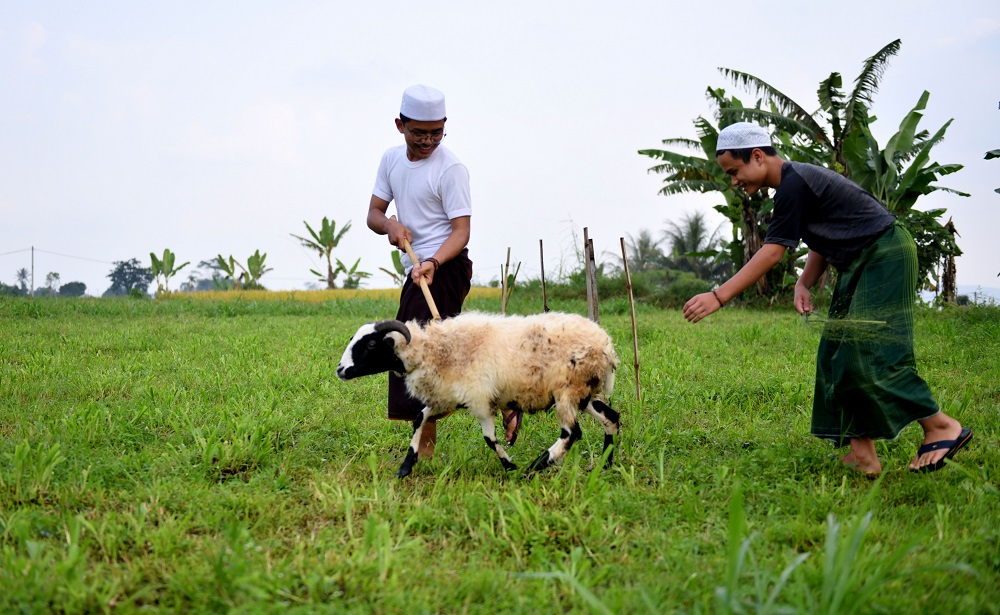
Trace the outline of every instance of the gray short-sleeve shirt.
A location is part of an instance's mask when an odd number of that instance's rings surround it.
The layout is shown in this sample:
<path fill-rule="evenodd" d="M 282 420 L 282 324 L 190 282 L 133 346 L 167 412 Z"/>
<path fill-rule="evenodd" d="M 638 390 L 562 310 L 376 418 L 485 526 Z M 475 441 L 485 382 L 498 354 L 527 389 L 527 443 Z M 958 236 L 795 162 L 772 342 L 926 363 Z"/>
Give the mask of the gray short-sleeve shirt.
<path fill-rule="evenodd" d="M 775 193 L 773 214 L 764 242 L 795 248 L 801 239 L 812 250 L 824 256 L 830 264 L 839 269 L 848 266 L 863 249 L 875 241 L 896 219 L 873 195 L 843 176 L 823 167 L 804 163 L 787 161 L 782 164 L 781 182 Z"/>

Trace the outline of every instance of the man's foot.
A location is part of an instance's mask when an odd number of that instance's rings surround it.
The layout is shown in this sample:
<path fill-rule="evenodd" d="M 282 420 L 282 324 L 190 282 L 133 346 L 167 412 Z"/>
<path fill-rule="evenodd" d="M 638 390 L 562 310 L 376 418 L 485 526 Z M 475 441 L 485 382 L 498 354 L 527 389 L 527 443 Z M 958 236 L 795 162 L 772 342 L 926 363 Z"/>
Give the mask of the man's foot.
<path fill-rule="evenodd" d="M 418 458 L 421 460 L 428 460 L 432 458 L 434 453 L 436 441 L 436 420 L 428 420 L 422 427 L 421 436 L 418 451 Z"/>
<path fill-rule="evenodd" d="M 511 447 L 516 441 L 521 424 L 523 420 L 523 411 L 516 408 L 504 408 L 501 410 L 503 423 L 505 428 L 505 441 Z"/>
<path fill-rule="evenodd" d="M 971 430 L 963 429 L 960 423 L 953 419 L 949 419 L 950 423 L 945 427 L 938 429 L 925 425 L 925 435 L 924 440 L 918 450 L 916 457 L 909 466 L 910 470 L 920 472 L 929 472 L 937 470 L 945 465 L 945 459 L 949 459 L 972 438 Z"/>
<path fill-rule="evenodd" d="M 937 442 L 942 442 L 958 438 L 962 431 L 961 423 L 942 412 L 940 412 L 927 419 L 918 421 L 924 431 L 924 437 L 917 455 L 908 467 L 912 471 L 922 471 L 929 466 L 939 466 L 950 450 L 947 446 L 941 448 L 930 446 Z"/>
<path fill-rule="evenodd" d="M 455 411 L 451 411 L 433 416 L 424 423 L 418 450 L 419 459 L 428 460 L 433 457 L 436 441 L 436 423 L 450 415 Z"/>
<path fill-rule="evenodd" d="M 882 471 L 882 467 L 874 446 L 874 441 L 868 438 L 852 438 L 850 442 L 850 452 L 841 459 L 842 463 L 849 468 L 862 473 L 867 477 L 872 478 L 878 477 Z"/>

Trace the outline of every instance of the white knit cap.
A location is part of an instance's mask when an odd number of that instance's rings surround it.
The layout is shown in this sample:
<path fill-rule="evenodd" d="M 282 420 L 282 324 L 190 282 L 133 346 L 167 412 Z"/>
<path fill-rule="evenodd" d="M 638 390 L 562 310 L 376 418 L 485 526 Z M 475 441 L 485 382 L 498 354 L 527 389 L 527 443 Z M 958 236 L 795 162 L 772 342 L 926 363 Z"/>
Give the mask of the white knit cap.
<path fill-rule="evenodd" d="M 424 85 L 415 85 L 404 89 L 400 110 L 400 114 L 410 119 L 420 121 L 438 121 L 446 118 L 444 93 L 434 88 Z"/>
<path fill-rule="evenodd" d="M 771 147 L 772 143 L 769 135 L 765 129 L 756 124 L 745 122 L 739 122 L 729 125 L 720 131 L 716 147 L 716 151 L 735 149 L 746 149 L 766 147 Z"/>

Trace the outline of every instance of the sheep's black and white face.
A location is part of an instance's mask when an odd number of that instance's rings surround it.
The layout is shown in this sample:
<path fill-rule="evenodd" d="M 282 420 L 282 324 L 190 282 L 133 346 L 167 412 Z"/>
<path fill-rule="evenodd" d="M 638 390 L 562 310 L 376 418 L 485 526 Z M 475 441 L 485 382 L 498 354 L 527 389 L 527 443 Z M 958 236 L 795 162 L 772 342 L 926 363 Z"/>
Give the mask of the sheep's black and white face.
<path fill-rule="evenodd" d="M 367 323 L 360 328 L 349 343 L 343 355 L 337 368 L 337 375 L 342 381 L 364 376 L 390 371 L 401 373 L 405 372 L 405 368 L 395 352 L 395 337 L 389 334 L 392 332 L 381 323 Z"/>

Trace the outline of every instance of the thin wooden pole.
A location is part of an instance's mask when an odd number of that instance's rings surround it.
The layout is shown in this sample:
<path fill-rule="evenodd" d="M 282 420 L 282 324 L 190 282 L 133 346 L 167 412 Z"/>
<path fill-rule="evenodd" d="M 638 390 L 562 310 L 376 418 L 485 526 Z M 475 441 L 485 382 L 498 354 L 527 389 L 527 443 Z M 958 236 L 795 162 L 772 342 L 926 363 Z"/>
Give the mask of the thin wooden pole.
<path fill-rule="evenodd" d="M 440 321 L 441 317 L 439 313 L 434 300 L 425 279 L 422 276 L 419 281 L 419 285 L 426 300 L 434 320 Z M 409 242 L 404 238 L 402 241 L 402 247 L 411 260 L 411 266 L 417 266 L 419 262 Z M 397 218 L 393 215 L 390 219 L 394 220 Z M 234 285 L 236 285 L 236 281 L 234 276 Z"/>
<path fill-rule="evenodd" d="M 640 369 L 639 356 L 637 341 L 637 330 L 634 303 L 633 287 L 632 287 L 624 237 L 620 238 L 621 243 L 622 257 L 626 279 L 628 293 L 631 313 L 633 340 L 635 383 L 637 401 L 641 403 Z"/>
<path fill-rule="evenodd" d="M 514 271 L 512 275 L 509 275 L 509 278 L 507 290 L 507 297 L 506 301 L 510 302 L 509 301 L 509 297 L 512 295 L 513 291 L 516 287 L 516 279 L 520 269 L 521 263 L 520 260 L 516 266 Z"/>
<path fill-rule="evenodd" d="M 511 247 L 507 247 L 506 261 L 505 265 L 501 267 L 501 313 L 505 316 L 508 298 L 507 285 L 507 279 L 509 268 Z"/>
<path fill-rule="evenodd" d="M 438 321 L 442 320 L 426 281 L 423 277 L 420 277 L 419 282 L 420 287 L 431 312 L 433 319 Z M 419 262 L 409 242 L 404 238 L 401 244 L 415 267 Z"/>
<path fill-rule="evenodd" d="M 506 276 L 503 265 L 500 265 L 500 279 L 501 301 L 501 314 L 505 315 L 505 308 L 506 304 L 505 300 L 506 292 L 506 282 L 505 280 Z"/>
<path fill-rule="evenodd" d="M 585 271 L 585 279 L 587 306 L 587 315 L 590 320 L 595 320 L 593 305 L 594 301 L 592 290 L 593 286 L 591 282 L 592 272 L 590 268 L 589 249 L 589 240 L 588 227 L 583 227 L 583 263 Z"/>
<path fill-rule="evenodd" d="M 541 280 L 543 297 L 543 312 L 550 312 L 549 308 L 547 304 L 546 285 L 545 279 L 544 256 L 543 242 L 540 238 L 539 242 L 540 252 Z"/>
<path fill-rule="evenodd" d="M 599 301 L 596 277 L 596 267 L 594 250 L 592 238 L 588 240 L 588 265 L 590 273 L 590 294 L 592 298 L 592 320 L 597 323 L 600 323 L 599 308 Z"/>

